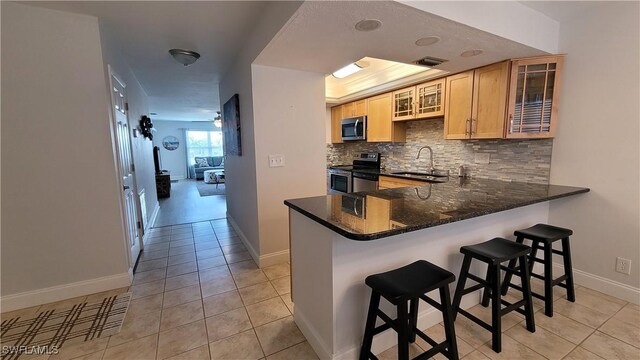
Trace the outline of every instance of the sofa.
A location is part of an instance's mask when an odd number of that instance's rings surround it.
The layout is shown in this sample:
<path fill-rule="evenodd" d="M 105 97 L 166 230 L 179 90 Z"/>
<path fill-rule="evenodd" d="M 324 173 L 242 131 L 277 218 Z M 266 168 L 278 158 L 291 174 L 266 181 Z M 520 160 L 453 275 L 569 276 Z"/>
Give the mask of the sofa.
<path fill-rule="evenodd" d="M 213 156 L 211 157 L 194 157 L 194 164 L 189 166 L 190 177 L 199 180 L 204 180 L 204 172 L 208 170 L 224 170 L 224 156 Z"/>

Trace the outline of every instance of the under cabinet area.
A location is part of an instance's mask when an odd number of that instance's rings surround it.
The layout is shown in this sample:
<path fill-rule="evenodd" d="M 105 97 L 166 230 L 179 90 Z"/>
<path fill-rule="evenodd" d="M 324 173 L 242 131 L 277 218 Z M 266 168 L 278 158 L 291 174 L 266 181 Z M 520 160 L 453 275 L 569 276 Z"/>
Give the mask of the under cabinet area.
<path fill-rule="evenodd" d="M 454 75 L 447 78 L 447 91 L 445 113 L 444 135 L 445 139 L 489 139 L 500 138 L 504 137 L 506 103 L 508 91 L 509 69 L 509 62 L 503 62 L 463 73 Z"/>
<path fill-rule="evenodd" d="M 385 93 L 368 99 L 367 138 L 367 142 L 404 142 L 406 138 L 406 129 L 405 124 L 392 121 L 392 93 Z"/>

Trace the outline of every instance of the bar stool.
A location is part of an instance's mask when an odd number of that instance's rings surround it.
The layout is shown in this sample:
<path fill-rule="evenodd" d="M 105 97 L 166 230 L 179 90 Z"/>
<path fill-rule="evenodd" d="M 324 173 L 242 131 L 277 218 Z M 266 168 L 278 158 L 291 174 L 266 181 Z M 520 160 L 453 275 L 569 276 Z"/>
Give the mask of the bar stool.
<path fill-rule="evenodd" d="M 448 284 L 452 283 L 456 279 L 453 274 L 435 265 L 423 260 L 419 260 L 403 267 L 383 273 L 368 276 L 364 281 L 372 290 L 362 345 L 359 360 L 378 359 L 371 351 L 374 336 L 390 328 L 394 329 L 398 335 L 398 360 L 409 360 L 409 343 L 413 343 L 418 335 L 433 347 L 416 358 L 424 359 L 429 358 L 437 353 L 441 353 L 449 359 L 458 359 L 456 339 Z M 420 298 L 442 312 L 446 338 L 444 342 L 438 343 L 429 337 L 417 328 L 418 305 Z M 397 307 L 397 316 L 395 320 L 380 310 L 379 305 L 381 296 Z M 439 288 L 440 298 L 440 304 L 425 295 L 426 293 Z M 385 323 L 375 328 L 377 316 L 381 318 Z"/>
<path fill-rule="evenodd" d="M 454 320 L 458 313 L 463 315 L 492 333 L 492 349 L 497 353 L 501 352 L 501 317 L 515 310 L 525 315 L 527 331 L 535 332 L 535 326 L 532 300 L 529 280 L 527 256 L 531 250 L 528 246 L 501 238 L 495 238 L 488 241 L 474 245 L 461 247 L 460 251 L 464 256 L 463 264 L 453 300 Z M 484 288 L 482 305 L 487 307 L 491 299 L 492 311 L 492 318 L 491 325 L 486 323 L 475 316 L 459 307 L 462 296 Z M 520 276 L 523 285 L 521 289 L 523 294 L 523 299 L 513 304 L 501 299 L 500 274 L 501 269 Z M 470 274 L 469 270 L 472 258 L 487 263 L 488 267 L 486 279 Z M 515 265 L 511 267 L 502 266 L 502 262 L 519 260 L 519 271 L 515 269 Z M 465 289 L 466 278 L 468 278 L 479 283 Z M 502 308 L 502 304 L 507 306 Z M 520 309 L 524 305 L 524 310 Z"/>
<path fill-rule="evenodd" d="M 557 285 L 566 289 L 567 293 L 567 299 L 571 302 L 575 302 L 575 293 L 570 250 L 569 237 L 573 234 L 572 230 L 545 224 L 537 224 L 529 228 L 515 231 L 516 242 L 522 244 L 525 238 L 532 241 L 532 252 L 529 258 L 529 268 L 530 276 L 540 279 L 544 281 L 544 295 L 532 292 L 532 296 L 544 300 L 545 304 L 545 314 L 549 317 L 553 317 L 553 286 Z M 553 280 L 553 271 L 552 254 L 557 254 L 563 257 L 564 270 L 565 274 Z M 504 280 L 502 291 L 503 295 L 507 293 L 509 287 L 519 288 L 517 285 L 511 284 L 511 275 L 507 273 Z M 544 264 L 544 276 L 533 272 L 535 261 Z M 562 250 L 554 250 L 552 244 L 558 240 L 562 240 Z M 544 256 L 544 260 L 536 257 L 538 249 L 543 250 Z M 509 267 L 515 266 L 515 261 L 510 261 Z"/>

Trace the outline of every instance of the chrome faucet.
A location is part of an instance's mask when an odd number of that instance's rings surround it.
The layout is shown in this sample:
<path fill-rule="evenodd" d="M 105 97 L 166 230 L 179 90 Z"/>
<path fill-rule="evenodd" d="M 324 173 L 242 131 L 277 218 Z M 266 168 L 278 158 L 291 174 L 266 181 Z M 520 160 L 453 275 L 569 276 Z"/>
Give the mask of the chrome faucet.
<path fill-rule="evenodd" d="M 433 152 L 430 146 L 424 146 L 420 148 L 416 157 L 416 159 L 419 159 L 420 157 L 421 151 L 426 148 L 427 149 L 429 150 L 429 173 L 433 173 L 435 169 L 434 170 L 433 161 Z"/>

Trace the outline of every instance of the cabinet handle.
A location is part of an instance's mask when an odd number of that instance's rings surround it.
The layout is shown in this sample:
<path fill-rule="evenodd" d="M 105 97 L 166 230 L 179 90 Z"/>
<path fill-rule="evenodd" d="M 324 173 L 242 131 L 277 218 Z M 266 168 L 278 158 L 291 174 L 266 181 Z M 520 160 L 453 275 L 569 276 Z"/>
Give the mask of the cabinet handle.
<path fill-rule="evenodd" d="M 509 117 L 509 130 L 508 128 L 509 133 L 512 133 L 513 125 L 513 114 L 510 114 Z"/>
<path fill-rule="evenodd" d="M 465 131 L 465 135 L 470 135 L 470 123 L 471 119 L 469 118 L 467 118 L 466 121 Z"/>
<path fill-rule="evenodd" d="M 477 132 L 477 119 L 473 119 L 472 117 L 471 122 L 471 133 L 473 136 L 474 132 Z M 475 123 L 475 131 L 474 128 L 474 121 Z"/>

